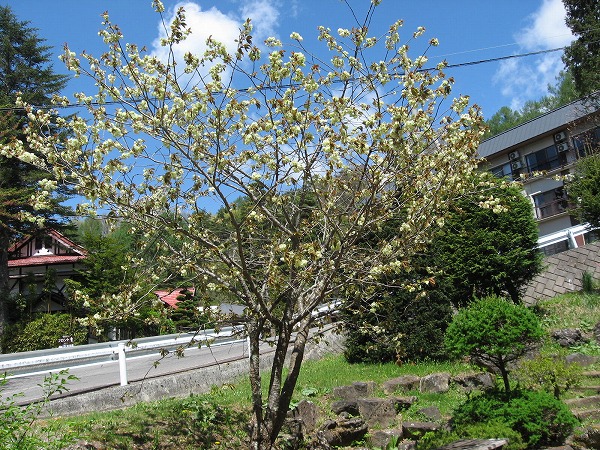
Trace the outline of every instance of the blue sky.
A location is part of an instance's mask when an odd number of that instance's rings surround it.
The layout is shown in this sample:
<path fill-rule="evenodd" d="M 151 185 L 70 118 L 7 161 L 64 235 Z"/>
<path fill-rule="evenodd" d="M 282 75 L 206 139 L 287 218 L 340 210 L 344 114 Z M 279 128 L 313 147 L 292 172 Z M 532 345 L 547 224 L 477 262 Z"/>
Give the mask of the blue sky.
<path fill-rule="evenodd" d="M 429 53 L 431 64 L 445 58 L 450 64 L 459 64 L 567 46 L 573 38 L 564 23 L 564 10 L 561 0 L 506 0 L 490 3 L 479 0 L 444 1 L 382 0 L 371 27 L 375 35 L 383 33 L 391 23 L 398 19 L 406 21 L 403 29 L 407 40 L 418 26 L 426 27 L 425 42 L 434 37 L 439 39 L 441 45 Z M 322 25 L 335 30 L 356 25 L 349 7 L 341 0 L 204 0 L 184 1 L 164 0 L 168 16 L 179 5 L 184 6 L 193 33 L 189 45 L 200 49 L 208 34 L 225 42 L 234 38 L 240 25 L 247 16 L 253 19 L 258 39 L 273 35 L 288 43 L 292 30 L 303 35 L 305 47 L 314 48 L 317 26 Z M 61 54 L 64 42 L 76 53 L 83 51 L 98 55 L 105 49 L 97 33 L 101 26 L 100 13 L 108 11 L 113 22 L 119 24 L 125 36 L 124 40 L 152 49 L 159 35 L 159 19 L 151 7 L 151 0 L 58 0 L 52 3 L 45 0 L 0 0 L 0 5 L 10 6 L 19 19 L 30 23 L 54 50 L 55 55 Z M 471 95 L 472 102 L 480 105 L 487 119 L 503 105 L 519 108 L 528 99 L 536 99 L 545 94 L 548 83 L 554 84 L 555 77 L 562 68 L 561 51 L 546 54 L 453 68 L 445 71 L 456 80 L 454 93 Z M 356 16 L 361 19 L 367 10 L 370 0 L 347 0 Z M 84 80 L 73 80 L 65 91 L 67 95 L 81 90 L 92 91 Z M 61 73 L 67 73 L 58 59 L 54 69 Z M 415 48 L 413 55 L 417 57 L 419 48 Z"/>

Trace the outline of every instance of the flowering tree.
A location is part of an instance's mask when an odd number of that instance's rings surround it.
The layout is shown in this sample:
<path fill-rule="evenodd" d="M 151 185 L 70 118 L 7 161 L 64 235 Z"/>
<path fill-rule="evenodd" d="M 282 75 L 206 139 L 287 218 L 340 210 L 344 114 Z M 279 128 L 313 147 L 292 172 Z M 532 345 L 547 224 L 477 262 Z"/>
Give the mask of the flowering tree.
<path fill-rule="evenodd" d="M 320 27 L 318 37 L 330 55 L 326 58 L 314 56 L 304 47 L 302 37 L 293 32 L 294 51 L 285 51 L 280 41 L 270 38 L 261 46 L 253 44 L 250 21 L 243 24 L 236 52 L 228 53 L 224 45 L 209 38 L 204 55 L 187 54 L 183 64 L 172 57 L 165 62 L 131 44 L 123 45 L 121 31 L 105 17 L 102 35 L 109 49 L 99 58 L 84 53 L 80 59 L 67 47 L 63 60 L 73 72 L 93 78 L 98 89 L 94 95 L 78 94 L 77 101 L 87 107 L 91 120 L 78 116 L 64 123 L 74 134 L 65 141 L 43 132 L 49 113 L 30 109 L 30 145 L 45 152 L 57 177 L 74 185 L 94 209 L 110 210 L 158 243 L 163 235 L 180 237 L 176 246 L 171 238 L 162 241 L 163 250 L 154 254 L 162 268 L 176 266 L 179 275 L 212 289 L 230 292 L 246 307 L 246 324 L 250 342 L 250 375 L 253 403 L 252 447 L 271 448 L 283 424 L 300 369 L 307 340 L 315 321 L 313 311 L 347 285 L 379 281 L 382 273 L 405 270 L 405 258 L 428 241 L 432 225 L 442 220 L 451 200 L 463 191 L 476 164 L 474 156 L 482 130 L 480 112 L 464 97 L 448 100 L 453 80 L 445 79 L 443 62 L 432 70 L 423 70 L 427 57 L 409 58 L 408 46 L 400 42 L 401 21 L 393 24 L 383 38 L 370 37 L 366 26 L 336 32 Z M 261 391 L 261 339 L 270 330 L 275 330 L 274 351 L 266 400 Z M 179 10 L 162 44 L 171 50 L 188 36 L 184 10 Z M 365 246 L 365 236 L 377 233 L 383 221 L 403 218 L 397 233 Z M 43 163 L 15 141 L 9 151 L 18 153 L 22 159 Z M 290 356 L 288 373 L 284 376 L 285 355 Z M 220 212 L 213 215 L 206 211 L 215 204 Z M 158 14 L 164 11 L 159 1 L 153 2 Z M 375 8 L 373 4 L 364 23 L 368 24 Z M 425 30 L 419 29 L 412 37 L 417 39 Z"/>

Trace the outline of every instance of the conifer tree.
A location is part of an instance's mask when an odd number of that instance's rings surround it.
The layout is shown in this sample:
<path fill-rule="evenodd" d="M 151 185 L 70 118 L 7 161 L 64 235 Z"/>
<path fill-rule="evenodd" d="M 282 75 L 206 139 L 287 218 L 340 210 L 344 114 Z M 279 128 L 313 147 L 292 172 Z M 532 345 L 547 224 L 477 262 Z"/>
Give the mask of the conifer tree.
<path fill-rule="evenodd" d="M 55 73 L 51 61 L 50 47 L 44 44 L 45 40 L 37 36 L 37 29 L 30 27 L 28 21 L 19 21 L 9 6 L 0 7 L 0 100 L 0 144 L 23 138 L 22 131 L 27 119 L 26 113 L 21 109 L 14 107 L 18 92 L 35 106 L 42 107 L 50 103 L 52 95 L 57 94 L 67 84 L 68 76 Z M 67 213 L 68 209 L 60 205 L 68 191 L 60 188 L 56 189 L 52 180 L 52 175 L 10 155 L 1 155 L 0 160 L 0 333 L 6 321 L 6 300 L 9 292 L 8 251 L 11 244 L 24 235 L 35 233 L 44 221 L 46 225 L 55 227 L 61 223 L 60 217 Z M 45 208 L 34 210 L 35 203 L 31 199 L 39 189 L 47 190 L 49 194 Z"/>

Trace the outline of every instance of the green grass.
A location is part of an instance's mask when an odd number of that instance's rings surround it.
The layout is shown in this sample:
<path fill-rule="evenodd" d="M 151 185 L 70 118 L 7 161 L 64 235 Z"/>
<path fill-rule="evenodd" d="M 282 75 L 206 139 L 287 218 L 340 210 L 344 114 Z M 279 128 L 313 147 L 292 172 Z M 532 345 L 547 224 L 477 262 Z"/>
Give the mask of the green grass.
<path fill-rule="evenodd" d="M 71 418 L 53 419 L 63 430 L 79 435 L 83 441 L 100 443 L 102 448 L 127 449 L 149 449 L 246 448 L 246 428 L 250 415 L 251 398 L 249 382 L 244 379 L 236 383 L 213 389 L 210 393 L 182 399 L 170 399 L 156 402 L 139 404 L 125 410 L 89 414 Z M 448 372 L 453 375 L 473 370 L 470 366 L 459 363 L 438 363 L 428 362 L 398 366 L 394 364 L 349 364 L 340 356 L 330 356 L 318 361 L 308 361 L 304 363 L 293 398 L 293 404 L 305 398 L 313 401 L 320 408 L 323 419 L 329 414 L 332 388 L 360 381 L 373 381 L 380 385 L 384 380 L 408 374 L 421 376 L 436 372 Z M 541 302 L 537 308 L 548 331 L 561 328 L 579 328 L 588 333 L 592 326 L 600 321 L 600 294 L 569 294 Z M 418 410 L 428 406 L 437 406 L 444 417 L 449 417 L 454 409 L 466 398 L 466 393 L 458 389 L 451 389 L 447 394 L 421 394 L 417 392 L 408 392 L 404 394 L 418 396 L 418 403 L 402 413 L 405 420 L 424 420 Z M 589 345 L 585 348 L 575 349 L 590 354 L 600 354 L 598 346 Z M 384 396 L 379 390 L 376 395 Z M 263 384 L 268 384 L 268 378 Z"/>

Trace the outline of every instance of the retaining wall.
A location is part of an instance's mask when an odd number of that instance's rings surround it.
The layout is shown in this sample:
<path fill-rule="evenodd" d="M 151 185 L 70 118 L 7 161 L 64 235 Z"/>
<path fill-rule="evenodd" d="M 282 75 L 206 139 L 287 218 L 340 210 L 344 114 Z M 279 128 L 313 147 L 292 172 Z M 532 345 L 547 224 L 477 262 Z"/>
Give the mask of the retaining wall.
<path fill-rule="evenodd" d="M 600 240 L 578 248 L 562 252 L 545 258 L 544 261 L 545 268 L 544 272 L 537 276 L 527 287 L 523 299 L 526 304 L 533 304 L 541 299 L 553 297 L 557 295 L 582 290 L 582 276 L 585 271 L 590 272 L 595 279 L 600 279 Z"/>

